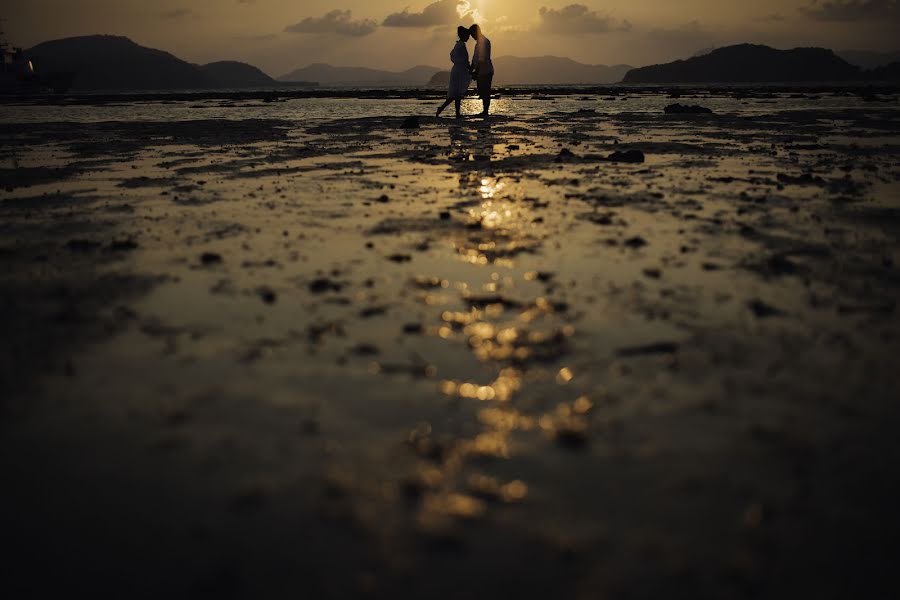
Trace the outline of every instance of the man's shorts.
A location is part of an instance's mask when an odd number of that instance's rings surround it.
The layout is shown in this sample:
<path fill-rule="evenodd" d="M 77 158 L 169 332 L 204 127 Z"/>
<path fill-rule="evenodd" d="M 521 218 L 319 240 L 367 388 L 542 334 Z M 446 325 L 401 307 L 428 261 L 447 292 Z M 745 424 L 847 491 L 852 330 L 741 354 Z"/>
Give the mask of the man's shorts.
<path fill-rule="evenodd" d="M 482 98 L 489 98 L 491 93 L 491 88 L 492 84 L 493 74 L 487 75 L 479 75 L 476 80 L 477 84 L 477 88 L 478 96 Z"/>

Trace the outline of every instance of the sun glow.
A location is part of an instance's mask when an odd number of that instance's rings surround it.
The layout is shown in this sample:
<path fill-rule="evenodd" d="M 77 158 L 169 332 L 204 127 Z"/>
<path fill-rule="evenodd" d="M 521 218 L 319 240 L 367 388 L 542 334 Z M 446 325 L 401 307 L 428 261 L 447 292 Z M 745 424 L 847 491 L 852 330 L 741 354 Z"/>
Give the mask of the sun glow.
<path fill-rule="evenodd" d="M 483 10 L 484 0 L 477 0 L 473 2 L 462 0 L 457 5 L 457 13 L 460 18 L 469 17 L 476 23 L 480 23 L 485 21 Z"/>

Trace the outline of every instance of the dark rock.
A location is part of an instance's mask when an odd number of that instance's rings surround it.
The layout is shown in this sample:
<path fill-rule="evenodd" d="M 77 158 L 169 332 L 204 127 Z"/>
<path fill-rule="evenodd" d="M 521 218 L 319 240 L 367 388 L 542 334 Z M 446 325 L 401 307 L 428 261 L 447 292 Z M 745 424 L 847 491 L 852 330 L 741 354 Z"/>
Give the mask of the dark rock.
<path fill-rule="evenodd" d="M 343 286 L 344 285 L 327 278 L 318 278 L 309 283 L 308 288 L 311 293 L 322 293 L 330 291 L 340 292 Z"/>
<path fill-rule="evenodd" d="M 780 183 L 792 185 L 825 185 L 826 182 L 821 177 L 815 176 L 810 173 L 804 173 L 798 176 L 793 176 L 781 173 L 776 176 Z"/>
<path fill-rule="evenodd" d="M 222 256 L 216 253 L 210 252 L 205 252 L 201 255 L 200 260 L 203 265 L 208 265 L 219 264 L 223 262 Z"/>
<path fill-rule="evenodd" d="M 444 211 L 440 212 L 439 217 L 442 220 L 449 220 L 451 217 L 451 213 L 447 211 Z"/>
<path fill-rule="evenodd" d="M 372 356 L 377 355 L 381 352 L 377 347 L 371 344 L 361 343 L 354 347 L 351 351 L 354 354 L 360 356 Z"/>
<path fill-rule="evenodd" d="M 277 295 L 271 288 L 264 286 L 257 289 L 258 294 L 264 303 L 269 304 L 273 304 L 277 299 Z"/>
<path fill-rule="evenodd" d="M 615 215 L 614 213 L 595 213 L 587 213 L 584 218 L 592 223 L 599 225 L 606 226 L 614 225 L 612 224 L 614 223 L 613 219 Z"/>
<path fill-rule="evenodd" d="M 115 240 L 110 243 L 107 249 L 112 252 L 121 252 L 134 250 L 138 248 L 138 244 L 132 240 L 128 239 L 124 240 Z"/>
<path fill-rule="evenodd" d="M 775 307 L 764 302 L 758 299 L 756 299 L 749 301 L 747 305 L 757 318 L 764 318 L 781 315 L 783 312 Z"/>
<path fill-rule="evenodd" d="M 388 308 L 381 306 L 373 306 L 371 307 L 367 307 L 361 310 L 359 314 L 360 318 L 369 318 L 386 314 Z"/>
<path fill-rule="evenodd" d="M 639 346 L 621 348 L 616 351 L 616 355 L 620 357 L 629 357 L 656 354 L 673 354 L 677 352 L 679 347 L 678 343 L 668 342 L 659 342 L 651 344 Z"/>
<path fill-rule="evenodd" d="M 712 114 L 712 110 L 703 106 L 695 105 L 683 105 L 677 103 L 666 106 L 664 110 L 666 114 Z"/>
<path fill-rule="evenodd" d="M 643 238 L 639 236 L 636 236 L 625 240 L 624 245 L 630 248 L 637 249 L 642 247 L 648 245 L 648 242 Z"/>
<path fill-rule="evenodd" d="M 565 160 L 570 160 L 575 158 L 576 156 L 572 151 L 566 148 L 562 148 L 559 153 L 555 160 L 557 162 L 561 162 Z"/>
<path fill-rule="evenodd" d="M 628 150 L 626 151 L 616 151 L 609 155 L 606 160 L 612 162 L 635 163 L 645 163 L 645 156 L 643 152 L 636 150 Z"/>
<path fill-rule="evenodd" d="M 410 262 L 413 258 L 409 255 L 405 254 L 401 254 L 392 254 L 387 257 L 390 261 L 398 263 Z"/>
<path fill-rule="evenodd" d="M 588 433 L 586 425 L 579 419 L 571 419 L 557 424 L 554 434 L 555 441 L 562 447 L 571 450 L 581 450 L 588 444 Z"/>
<path fill-rule="evenodd" d="M 768 259 L 766 262 L 766 267 L 769 272 L 776 275 L 785 275 L 796 274 L 799 270 L 798 265 L 792 261 L 786 256 L 782 254 L 776 254 Z"/>
<path fill-rule="evenodd" d="M 403 332 L 406 334 L 415 335 L 422 334 L 424 330 L 423 326 L 418 323 L 408 323 L 403 326 Z"/>

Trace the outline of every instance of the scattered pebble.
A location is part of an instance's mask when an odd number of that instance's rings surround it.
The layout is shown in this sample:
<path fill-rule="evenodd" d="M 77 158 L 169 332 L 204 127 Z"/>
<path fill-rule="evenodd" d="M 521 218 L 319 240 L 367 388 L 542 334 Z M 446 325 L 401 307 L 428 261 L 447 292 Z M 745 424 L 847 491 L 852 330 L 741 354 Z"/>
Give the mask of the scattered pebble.
<path fill-rule="evenodd" d="M 220 254 L 211 252 L 204 252 L 200 257 L 200 262 L 204 265 L 208 266 L 210 265 L 219 264 L 223 262 L 223 258 Z"/>
<path fill-rule="evenodd" d="M 275 303 L 277 299 L 277 293 L 267 286 L 263 286 L 257 289 L 257 293 L 263 302 L 267 304 L 271 304 Z"/>
<path fill-rule="evenodd" d="M 643 152 L 636 150 L 627 150 L 625 151 L 615 151 L 608 156 L 606 160 L 611 162 L 634 163 L 641 163 L 645 162 L 645 156 Z"/>
<path fill-rule="evenodd" d="M 781 310 L 758 299 L 753 299 L 746 304 L 756 317 L 763 318 L 782 315 L 783 313 Z"/>

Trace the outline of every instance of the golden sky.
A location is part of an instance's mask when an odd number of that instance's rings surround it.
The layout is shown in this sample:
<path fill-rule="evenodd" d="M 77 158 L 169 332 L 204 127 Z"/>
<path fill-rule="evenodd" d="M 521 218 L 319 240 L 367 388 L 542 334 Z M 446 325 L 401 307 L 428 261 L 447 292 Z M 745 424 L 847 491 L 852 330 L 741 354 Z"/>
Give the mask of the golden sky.
<path fill-rule="evenodd" d="M 0 12 L 9 41 L 24 48 L 49 39 L 97 33 L 124 35 L 143 45 L 163 49 L 192 62 L 202 63 L 217 60 L 240 60 L 254 64 L 275 77 L 315 61 L 344 66 L 366 66 L 399 70 L 419 64 L 444 65 L 455 36 L 455 25 L 477 19 L 492 40 L 495 56 L 566 56 L 585 63 L 642 65 L 688 57 L 699 49 L 746 41 L 782 47 L 823 46 L 838 49 L 896 50 L 900 19 L 900 0 L 610 0 L 606 1 L 506 0 L 158 0 L 27 0 L 9 2 Z"/>

